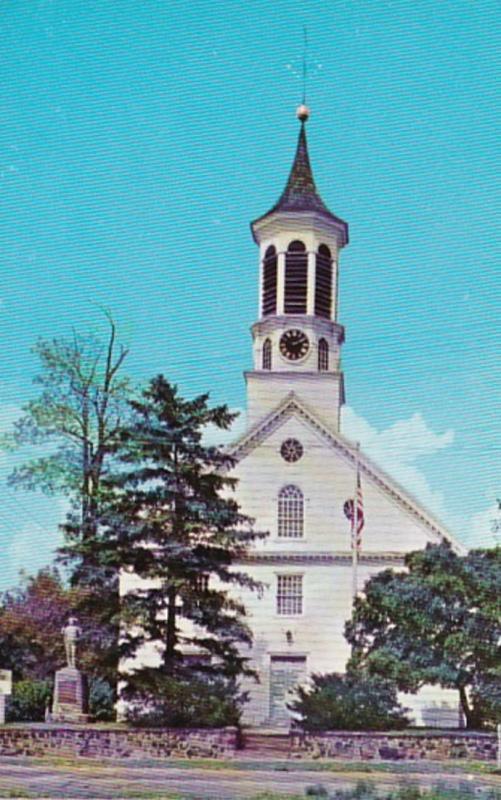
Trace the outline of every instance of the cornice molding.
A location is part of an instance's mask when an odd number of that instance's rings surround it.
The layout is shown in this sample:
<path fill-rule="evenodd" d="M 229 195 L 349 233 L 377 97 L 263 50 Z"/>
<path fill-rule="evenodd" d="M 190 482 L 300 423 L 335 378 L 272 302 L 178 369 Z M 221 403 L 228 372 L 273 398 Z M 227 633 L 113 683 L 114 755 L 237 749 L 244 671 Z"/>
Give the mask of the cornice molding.
<path fill-rule="evenodd" d="M 351 551 L 337 552 L 304 552 L 276 551 L 267 553 L 255 552 L 249 553 L 247 556 L 234 563 L 253 564 L 289 564 L 293 565 L 302 564 L 308 564 L 327 565 L 336 564 L 352 566 L 352 556 Z M 403 566 L 405 554 L 392 552 L 362 552 L 358 556 L 358 563 L 362 565 L 374 565 Z"/>
<path fill-rule="evenodd" d="M 287 370 L 276 371 L 272 370 L 248 370 L 243 373 L 245 378 L 251 376 L 256 379 L 269 381 L 271 377 L 286 382 L 290 382 L 291 378 L 296 379 L 298 378 L 317 383 L 322 381 L 327 382 L 335 382 L 342 378 L 343 374 L 340 370 L 333 370 L 321 372 L 310 370 L 299 371 Z"/>
<path fill-rule="evenodd" d="M 250 224 L 254 241 L 258 244 L 267 236 L 277 235 L 286 230 L 293 232 L 301 230 L 307 230 L 324 233 L 336 241 L 337 248 L 341 250 L 348 242 L 348 226 L 344 221 L 327 216 L 323 213 L 312 211 L 272 211 Z"/>
<path fill-rule="evenodd" d="M 286 315 L 280 315 L 276 314 L 266 316 L 261 318 L 251 326 L 251 331 L 254 339 L 257 335 L 265 335 L 278 329 L 282 330 L 293 327 L 301 327 L 306 330 L 315 330 L 320 331 L 322 335 L 335 338 L 338 345 L 342 344 L 345 339 L 345 331 L 344 326 L 332 320 L 314 315 L 296 315 L 292 314 Z"/>

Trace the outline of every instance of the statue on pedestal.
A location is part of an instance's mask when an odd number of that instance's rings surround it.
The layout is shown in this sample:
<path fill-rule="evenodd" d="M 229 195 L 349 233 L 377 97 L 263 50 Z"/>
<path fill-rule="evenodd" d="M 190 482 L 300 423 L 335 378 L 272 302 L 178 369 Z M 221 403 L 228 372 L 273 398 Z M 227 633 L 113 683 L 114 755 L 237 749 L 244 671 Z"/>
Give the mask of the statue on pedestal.
<path fill-rule="evenodd" d="M 71 616 L 68 620 L 67 624 L 61 629 L 63 633 L 67 665 L 70 668 L 76 669 L 76 657 L 77 643 L 81 635 L 82 631 L 78 624 L 77 617 Z"/>
<path fill-rule="evenodd" d="M 72 722 L 84 722 L 89 719 L 85 712 L 86 706 L 86 684 L 85 677 L 76 667 L 77 646 L 82 634 L 82 630 L 75 616 L 70 616 L 62 631 L 67 665 L 56 672 L 55 679 L 53 709 L 50 717 L 53 721 Z"/>

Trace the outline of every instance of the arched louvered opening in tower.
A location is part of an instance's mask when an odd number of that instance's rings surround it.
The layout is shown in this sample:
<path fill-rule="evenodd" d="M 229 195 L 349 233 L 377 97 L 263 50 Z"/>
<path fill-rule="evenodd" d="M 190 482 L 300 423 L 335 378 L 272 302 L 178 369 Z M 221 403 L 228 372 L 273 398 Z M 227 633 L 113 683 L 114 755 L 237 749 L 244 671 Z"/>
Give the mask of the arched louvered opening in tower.
<path fill-rule="evenodd" d="M 308 257 L 304 243 L 298 240 L 294 240 L 289 244 L 285 258 L 285 281 L 284 312 L 287 314 L 302 314 L 306 313 L 307 307 L 307 285 Z"/>
<path fill-rule="evenodd" d="M 268 337 L 263 343 L 262 354 L 262 370 L 271 370 L 272 364 L 272 342 Z"/>
<path fill-rule="evenodd" d="M 277 296 L 277 254 L 274 246 L 270 245 L 266 250 L 263 262 L 262 295 L 262 315 L 264 316 L 276 314 Z"/>
<path fill-rule="evenodd" d="M 318 343 L 318 371 L 327 371 L 329 368 L 329 346 L 327 341 L 323 338 L 321 338 Z"/>
<path fill-rule="evenodd" d="M 316 257 L 315 303 L 315 314 L 322 317 L 331 318 L 332 273 L 332 263 L 331 250 L 324 244 L 320 244 Z"/>

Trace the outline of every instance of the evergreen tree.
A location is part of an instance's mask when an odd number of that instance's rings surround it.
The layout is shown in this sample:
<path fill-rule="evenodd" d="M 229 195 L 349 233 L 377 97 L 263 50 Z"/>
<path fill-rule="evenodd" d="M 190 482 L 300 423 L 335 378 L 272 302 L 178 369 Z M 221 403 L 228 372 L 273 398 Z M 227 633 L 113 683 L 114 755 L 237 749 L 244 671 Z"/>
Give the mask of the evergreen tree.
<path fill-rule="evenodd" d="M 227 430 L 235 417 L 225 406 L 209 407 L 207 393 L 188 401 L 181 398 L 176 388 L 161 375 L 152 380 L 138 401 L 132 401 L 136 422 L 124 433 L 123 470 L 113 483 L 114 498 L 98 545 L 101 558 L 117 559 L 122 568 L 134 573 L 142 580 L 122 598 L 122 616 L 124 623 L 122 654 L 130 657 L 146 642 L 162 642 L 161 673 L 170 682 L 174 679 L 185 680 L 190 676 L 233 679 L 249 670 L 240 646 L 251 643 L 251 633 L 245 622 L 245 608 L 229 591 L 232 585 L 256 588 L 257 584 L 234 564 L 246 554 L 248 546 L 256 537 L 251 520 L 240 513 L 238 505 L 230 495 L 236 480 L 227 474 L 234 462 L 231 456 L 218 447 L 205 444 L 202 438 L 207 425 Z M 125 676 L 126 696 L 158 684 L 159 671 L 145 668 Z M 187 647 L 200 654 L 195 663 L 183 654 Z"/>

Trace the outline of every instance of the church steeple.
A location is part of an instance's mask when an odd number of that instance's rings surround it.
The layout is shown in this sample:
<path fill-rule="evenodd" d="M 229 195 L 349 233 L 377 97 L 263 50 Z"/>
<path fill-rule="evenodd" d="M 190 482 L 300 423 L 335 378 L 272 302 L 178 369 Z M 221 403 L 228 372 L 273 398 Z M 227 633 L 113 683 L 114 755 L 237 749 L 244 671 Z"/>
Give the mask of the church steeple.
<path fill-rule="evenodd" d="M 302 121 L 294 160 L 287 183 L 281 196 L 272 210 L 293 211 L 318 211 L 330 213 L 317 192 L 312 172 L 308 151 L 305 126 L 306 122 Z"/>
<path fill-rule="evenodd" d="M 344 401 L 343 379 L 340 362 L 341 347 L 344 340 L 344 329 L 337 321 L 337 297 L 339 252 L 348 240 L 348 225 L 330 212 L 317 191 L 309 159 L 305 126 L 310 111 L 302 104 L 297 113 L 301 123 L 295 158 L 285 187 L 277 203 L 264 215 L 252 223 L 252 233 L 260 248 L 259 317 L 252 329 L 254 348 L 254 369 L 246 374 L 248 393 L 248 418 L 251 425 L 274 408 L 290 391 L 294 391 L 336 431 L 339 427 L 339 410 Z"/>
<path fill-rule="evenodd" d="M 257 231 L 261 224 L 273 214 L 284 212 L 318 214 L 333 222 L 339 227 L 342 241 L 341 246 L 348 243 L 348 225 L 329 210 L 318 193 L 315 183 L 309 157 L 305 125 L 309 115 L 309 111 L 306 106 L 302 105 L 298 108 L 297 115 L 300 120 L 300 129 L 295 156 L 286 185 L 277 203 L 265 214 L 254 221 L 251 225 L 254 238 L 257 242 Z"/>

